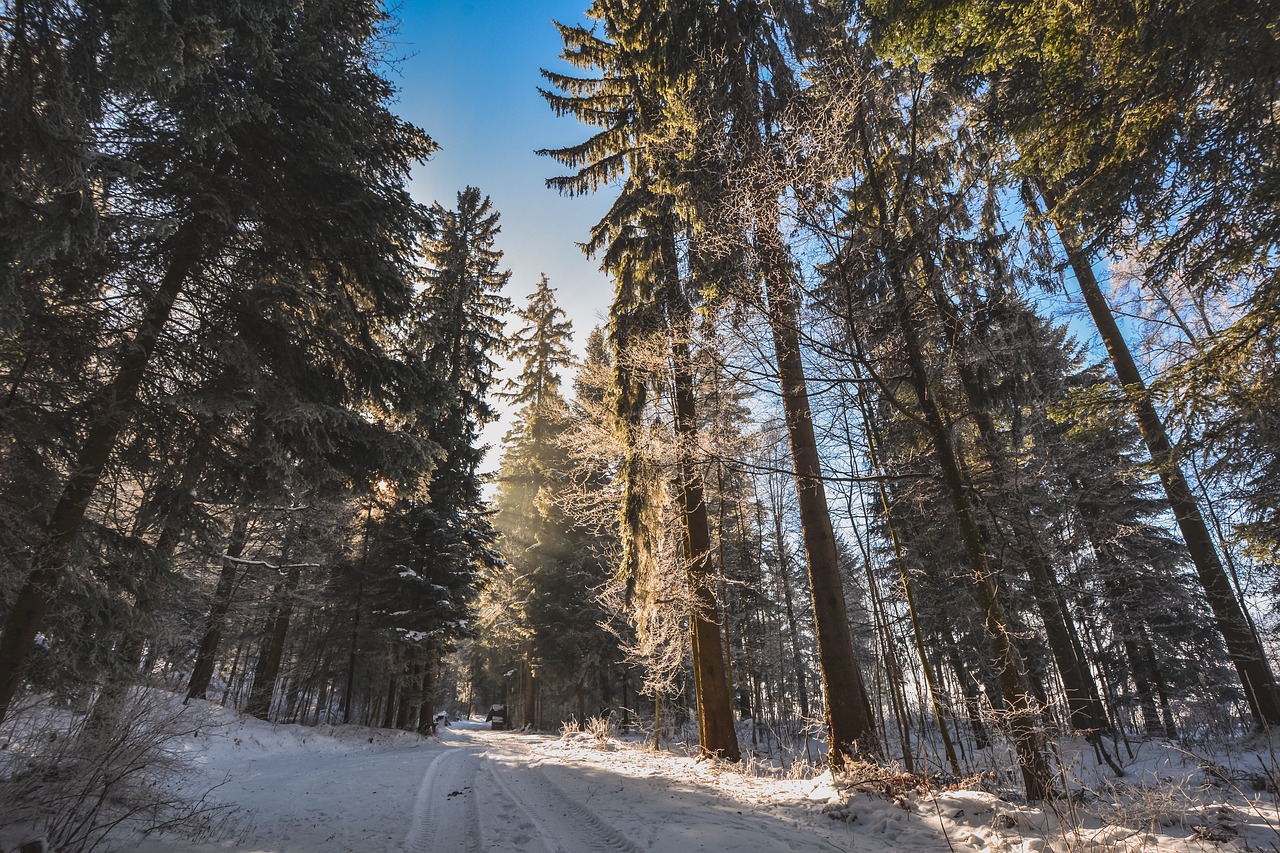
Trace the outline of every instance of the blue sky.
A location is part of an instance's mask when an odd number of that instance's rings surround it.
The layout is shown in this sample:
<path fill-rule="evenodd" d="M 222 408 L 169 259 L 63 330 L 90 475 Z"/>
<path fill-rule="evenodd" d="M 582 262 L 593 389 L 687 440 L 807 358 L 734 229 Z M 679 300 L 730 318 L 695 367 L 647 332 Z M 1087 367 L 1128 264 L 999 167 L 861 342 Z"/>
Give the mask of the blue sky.
<path fill-rule="evenodd" d="M 502 232 L 497 242 L 513 275 L 508 294 L 518 305 L 532 291 L 541 273 L 546 272 L 581 341 L 607 309 L 611 290 L 596 261 L 585 258 L 575 242 L 585 240 L 589 227 L 601 218 L 608 204 L 608 197 L 564 198 L 544 186 L 545 179 L 562 171 L 556 161 L 534 155 L 534 149 L 580 142 L 590 130 L 570 118 L 557 119 L 538 94 L 540 66 L 569 70 L 558 58 L 562 45 L 552 20 L 583 23 L 586 0 L 559 2 L 552 0 L 475 2 L 435 0 L 406 1 L 392 12 L 401 22 L 393 52 L 405 57 L 392 77 L 400 89 L 399 112 L 429 133 L 443 150 L 415 172 L 412 187 L 416 198 L 454 206 L 456 192 L 472 184 L 490 196 L 501 217 Z"/>
<path fill-rule="evenodd" d="M 609 207 L 609 195 L 565 199 L 543 185 L 546 178 L 563 172 L 556 161 L 533 154 L 536 149 L 553 148 L 582 141 L 590 130 L 570 118 L 557 119 L 537 92 L 542 67 L 565 71 L 573 70 L 558 59 L 563 44 L 552 20 L 584 24 L 587 0 L 490 0 L 484 3 L 461 0 L 407 0 L 391 11 L 400 22 L 391 53 L 402 58 L 391 77 L 400 90 L 398 112 L 430 134 L 443 148 L 431 161 L 415 170 L 411 188 L 418 200 L 454 207 L 457 192 L 472 184 L 490 197 L 502 220 L 497 244 L 512 275 L 507 295 L 519 306 L 534 288 L 541 273 L 546 273 L 575 329 L 575 352 L 580 355 L 589 330 L 604 320 L 612 289 L 596 261 L 586 258 L 577 245 Z M 486 429 L 482 439 L 493 447 L 484 463 L 485 470 L 495 470 L 499 462 L 501 438 L 510 426 L 512 412 L 504 410 L 502 420 Z"/>

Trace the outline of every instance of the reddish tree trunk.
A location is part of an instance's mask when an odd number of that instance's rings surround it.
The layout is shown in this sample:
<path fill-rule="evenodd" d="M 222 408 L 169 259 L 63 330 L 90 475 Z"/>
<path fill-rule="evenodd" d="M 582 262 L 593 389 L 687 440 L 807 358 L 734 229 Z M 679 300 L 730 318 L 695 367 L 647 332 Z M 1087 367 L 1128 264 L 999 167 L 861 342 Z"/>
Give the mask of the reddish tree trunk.
<path fill-rule="evenodd" d="M 833 769 L 843 767 L 846 758 L 859 752 L 875 754 L 878 748 L 873 711 L 854 654 L 843 587 L 810 406 L 798 332 L 799 315 L 789 258 L 774 225 L 770 224 L 759 231 L 757 250 L 761 261 L 778 373 L 792 457 L 802 531 L 809 576 L 824 695 L 829 760 Z"/>

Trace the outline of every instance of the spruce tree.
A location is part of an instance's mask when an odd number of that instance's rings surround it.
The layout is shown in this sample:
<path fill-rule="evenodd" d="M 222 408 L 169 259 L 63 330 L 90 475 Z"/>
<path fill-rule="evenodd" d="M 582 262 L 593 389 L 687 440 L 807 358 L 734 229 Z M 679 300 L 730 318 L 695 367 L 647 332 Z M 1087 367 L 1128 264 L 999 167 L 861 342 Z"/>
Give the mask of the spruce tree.
<path fill-rule="evenodd" d="M 521 372 L 513 382 L 513 388 L 508 397 L 512 402 L 526 409 L 532 417 L 559 397 L 560 376 L 558 371 L 570 365 L 572 361 L 568 345 L 572 337 L 572 326 L 555 300 L 555 292 L 544 273 L 540 279 L 535 291 L 528 296 L 525 307 L 515 309 L 514 314 L 524 324 L 510 337 L 510 349 L 512 357 L 521 363 Z"/>
<path fill-rule="evenodd" d="M 432 725 L 434 686 L 432 678 L 439 657 L 467 632 L 468 605 L 474 595 L 477 572 L 498 562 L 489 510 L 483 498 L 481 428 L 497 416 L 488 398 L 497 372 L 496 356 L 505 352 L 504 320 L 510 301 L 502 294 L 511 274 L 501 269 L 502 253 L 496 246 L 500 218 L 491 201 L 473 186 L 458 192 L 454 209 L 437 203 L 430 209 L 436 232 L 423 243 L 425 287 L 415 300 L 416 321 L 405 329 L 401 346 L 423 373 L 435 377 L 434 398 L 438 401 L 437 418 L 429 433 L 440 451 L 425 495 L 404 494 L 383 520 L 389 531 L 381 560 L 383 579 L 378 595 L 411 605 L 383 627 L 393 642 L 410 648 L 412 678 L 422 682 L 412 690 L 423 705 L 411 714 L 424 726 Z M 398 614 L 407 608 L 395 605 L 387 610 Z"/>
<path fill-rule="evenodd" d="M 103 355 L 75 405 L 53 410 L 67 443 L 52 448 L 57 462 L 35 497 L 6 491 L 5 502 L 34 508 L 20 588 L 12 598 L 0 640 L 0 717 L 8 711 L 33 643 L 65 573 L 105 474 L 120 458 L 121 442 L 147 412 L 144 403 L 159 361 L 179 352 L 186 328 L 174 306 L 203 305 L 224 318 L 261 309 L 246 292 L 269 281 L 272 298 L 288 303 L 289 330 L 299 341 L 334 332 L 350 342 L 340 348 L 316 347 L 329 389 L 352 409 L 389 394 L 376 347 L 368 349 L 378 324 L 408 308 L 412 260 L 408 251 L 425 220 L 405 190 L 408 170 L 435 148 L 427 136 L 390 113 L 391 87 L 379 72 L 378 37 L 385 15 L 371 4 L 323 2 L 300 7 L 266 1 L 231 7 L 220 4 L 168 7 L 153 16 L 101 15 L 91 8 L 61 8 L 74 31 L 85 26 L 93 35 L 83 43 L 93 58 L 78 65 L 76 85 L 92 89 L 107 107 L 82 111 L 80 145 L 98 145 L 98 162 L 132 165 L 89 183 L 98 193 L 84 202 L 112 223 L 124 223 L 97 252 L 93 289 L 114 289 L 114 299 L 101 305 L 112 334 L 94 339 Z M 73 278 L 66 264 L 56 276 L 21 274 L 40 261 L 40 248 L 32 244 L 6 266 L 33 295 L 63 291 Z M 36 347 L 36 365 L 20 365 L 16 377 L 59 369 L 51 347 Z M 26 108 L 41 111 L 48 105 L 37 99 Z M 10 388 L 25 394 L 21 380 Z"/>
<path fill-rule="evenodd" d="M 509 397 L 524 404 L 508 437 L 500 471 L 495 523 L 500 533 L 499 548 L 507 564 L 503 571 L 512 576 L 502 588 L 520 587 L 523 592 L 516 616 L 524 624 L 524 677 L 533 680 L 535 670 L 539 700 L 546 707 L 559 707 L 585 724 L 588 695 L 598 698 L 593 707 L 601 703 L 599 683 L 618 655 L 610 636 L 599 626 L 605 617 L 595 593 L 606 580 L 610 555 L 590 527 L 575 520 L 564 502 L 573 489 L 574 465 L 561 439 L 570 426 L 570 409 L 559 391 L 560 371 L 572 364 L 568 345 L 573 331 L 544 274 L 525 306 L 514 311 L 524 324 L 512 335 L 512 354 L 521 370 Z M 524 712 L 532 720 L 531 708 Z"/>
<path fill-rule="evenodd" d="M 1277 185 L 1275 163 L 1280 144 L 1268 104 L 1258 93 L 1280 76 L 1280 48 L 1272 36 L 1275 15 L 1262 6 L 1246 8 L 1230 2 L 1133 8 L 1119 2 L 1046 10 L 1036 1 L 1000 6 L 948 1 L 913 4 L 881 1 L 882 41 L 889 50 L 922 55 L 939 77 L 976 94 L 993 144 L 1013 150 L 1013 166 L 1041 196 L 1139 426 L 1258 725 L 1280 724 L 1280 697 L 1265 652 L 1242 607 L 1172 439 L 1094 271 L 1093 249 L 1119 254 L 1133 249 L 1134 230 L 1151 238 L 1139 253 L 1156 279 L 1178 274 L 1203 293 L 1216 289 L 1225 278 L 1245 277 L 1255 282 L 1238 333 L 1205 350 L 1195 359 L 1212 375 L 1215 361 L 1277 324 L 1273 257 L 1279 234 L 1273 199 Z"/>
<path fill-rule="evenodd" d="M 617 285 L 611 311 L 611 337 L 619 357 L 615 362 L 617 426 L 629 450 L 623 465 L 623 573 L 629 584 L 654 567 L 642 558 L 655 552 L 644 543 L 649 534 L 641 528 L 659 504 L 657 483 L 638 449 L 640 425 L 658 370 L 630 357 L 655 335 L 665 335 L 669 343 L 675 428 L 680 452 L 677 492 L 682 518 L 682 548 L 686 564 L 701 750 L 737 761 L 740 755 L 711 578 L 711 538 L 702 475 L 691 456 L 699 429 L 689 345 L 694 289 L 683 274 L 679 240 L 684 234 L 672 193 L 663 186 L 673 167 L 672 151 L 659 141 L 669 127 L 663 112 L 664 82 L 660 75 L 635 75 L 631 65 L 651 59 L 634 46 L 634 31 L 648 20 L 644 8 L 598 3 L 589 12 L 605 24 L 605 39 L 582 27 L 559 26 L 566 47 L 561 57 L 581 69 L 599 71 L 600 77 L 582 78 L 543 71 L 544 77 L 561 91 L 542 93 L 557 114 L 569 114 L 602 129 L 583 144 L 540 152 L 575 170 L 575 174 L 549 179 L 548 185 L 572 195 L 595 191 L 615 178 L 622 178 L 621 192 L 604 219 L 594 227 L 586 251 L 603 255 L 602 267 L 613 276 Z M 633 40 L 631 47 L 621 44 L 623 35 Z"/>
<path fill-rule="evenodd" d="M 508 350 L 503 321 L 511 303 L 502 293 L 511 275 L 501 268 L 502 252 L 495 247 L 500 216 L 475 186 L 457 193 L 457 208 L 447 209 L 438 203 L 431 209 L 437 232 L 424 243 L 425 286 L 415 305 L 421 319 L 420 330 L 407 338 L 406 345 L 419 347 L 421 363 L 437 377 L 442 405 L 432 435 L 443 455 L 432 476 L 428 499 L 418 533 L 421 548 L 437 547 L 440 554 L 454 554 L 455 570 L 486 552 L 493 535 L 482 502 L 480 465 L 485 449 L 479 445 L 479 430 L 497 417 L 488 397 L 498 369 L 496 358 Z"/>
<path fill-rule="evenodd" d="M 773 342 L 773 353 L 792 455 L 825 695 L 829 758 L 837 768 L 850 753 L 877 751 L 874 715 L 855 656 L 838 563 L 837 546 L 827 500 L 802 347 L 802 299 L 795 261 L 785 240 L 781 219 L 788 180 L 776 135 L 780 120 L 801 88 L 794 68 L 787 64 L 787 40 L 807 52 L 811 25 L 800 5 L 787 3 L 768 11 L 753 1 L 705 7 L 695 3 L 670 3 L 639 17 L 627 35 L 658 69 L 669 92 L 673 145 L 683 148 L 677 161 L 692 166 L 665 177 L 675 184 L 682 209 L 689 209 L 695 245 L 706 244 L 726 255 L 701 284 L 705 291 L 735 297 L 751 305 L 762 305 Z"/>

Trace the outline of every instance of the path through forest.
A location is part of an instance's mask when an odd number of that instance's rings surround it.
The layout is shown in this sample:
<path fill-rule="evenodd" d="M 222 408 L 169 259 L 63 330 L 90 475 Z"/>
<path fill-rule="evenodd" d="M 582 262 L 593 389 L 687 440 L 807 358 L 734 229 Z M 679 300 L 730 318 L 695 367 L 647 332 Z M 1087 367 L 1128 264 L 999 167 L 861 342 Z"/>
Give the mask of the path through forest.
<path fill-rule="evenodd" d="M 140 853 L 180 850 L 294 853 L 305 851 L 410 851 L 414 853 L 526 853 L 583 853 L 587 851 L 761 853 L 889 849 L 900 831 L 855 838 L 868 832 L 866 824 L 825 819 L 820 812 L 834 791 L 820 781 L 774 780 L 747 776 L 713 763 L 573 735 L 568 738 L 492 730 L 479 720 L 455 722 L 434 739 L 393 732 L 387 742 L 352 738 L 353 727 L 332 729 L 339 737 L 295 726 L 276 726 L 242 717 L 196 739 L 197 784 L 219 785 L 209 799 L 238 805 L 235 832 L 204 844 L 151 838 L 138 847 Z M 947 849 L 942 837 L 914 822 L 900 829 L 914 838 L 913 849 Z"/>
<path fill-rule="evenodd" d="M 833 787 L 829 773 L 810 778 L 777 778 L 751 769 L 650 750 L 645 745 L 571 732 L 561 736 L 490 730 L 480 719 L 456 722 L 435 737 L 353 726 L 278 726 L 212 706 L 198 736 L 179 747 L 193 761 L 192 791 L 210 791 L 207 800 L 236 807 L 223 831 L 201 841 L 153 838 L 135 846 L 139 853 L 315 853 L 641 853 L 825 853 L 856 850 L 862 853 L 988 851 L 1202 851 L 1208 849 L 1271 849 L 1280 833 L 1276 799 L 1263 791 L 1246 800 L 1237 795 L 1254 761 L 1243 754 L 1214 756 L 1215 777 L 1206 776 L 1204 759 L 1154 744 L 1126 767 L 1126 779 L 1109 781 L 1091 769 L 1091 790 L 1080 790 L 1081 803 L 1033 808 L 977 790 L 888 790 L 884 784 Z M 1080 767 L 1084 752 L 1063 753 L 1067 766 Z M 1241 780 L 1214 786 L 1212 778 Z"/>
<path fill-rule="evenodd" d="M 678 779 L 659 774 L 657 768 L 638 767 L 635 758 L 599 750 L 596 760 L 584 761 L 582 751 L 556 738 L 485 730 L 464 722 L 451 727 L 442 750 L 425 769 L 407 836 L 408 851 L 547 851 L 551 853 L 596 853 L 603 851 L 828 851 L 849 850 L 849 828 L 832 825 L 830 834 L 806 821 L 754 809 L 761 803 L 739 802 L 693 778 Z"/>

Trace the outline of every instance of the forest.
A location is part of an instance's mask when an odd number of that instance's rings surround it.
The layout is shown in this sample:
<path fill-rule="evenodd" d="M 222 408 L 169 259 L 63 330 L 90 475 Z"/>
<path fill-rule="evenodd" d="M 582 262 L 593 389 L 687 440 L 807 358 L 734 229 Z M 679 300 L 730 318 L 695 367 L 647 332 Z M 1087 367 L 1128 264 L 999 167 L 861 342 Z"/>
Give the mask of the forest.
<path fill-rule="evenodd" d="M 432 733 L 438 717 L 506 706 L 516 725 L 546 731 L 604 725 L 731 763 L 764 760 L 964 778 L 1010 761 L 1005 785 L 1033 803 L 1064 794 L 1055 744 L 1076 737 L 1111 768 L 1140 741 L 1246 738 L 1280 725 L 1275 660 L 1280 582 L 1280 12 L 1273 3 L 1014 0 L 592 0 L 584 24 L 556 23 L 570 72 L 543 70 L 541 96 L 580 141 L 543 149 L 549 193 L 608 198 L 607 214 L 577 241 L 613 284 L 606 324 L 573 330 L 551 280 L 515 281 L 504 267 L 500 212 L 480 187 L 425 204 L 408 187 L 438 146 L 397 112 L 391 13 L 375 0 L 2 0 L 0 33 L 0 739 L 27 757 L 0 763 L 0 811 L 52 789 L 38 768 L 119 760 L 119 738 L 163 692 L 289 725 L 346 724 Z M 480 432 L 513 411 L 493 469 Z M 30 731 L 63 724 L 56 760 L 38 750 Z"/>

